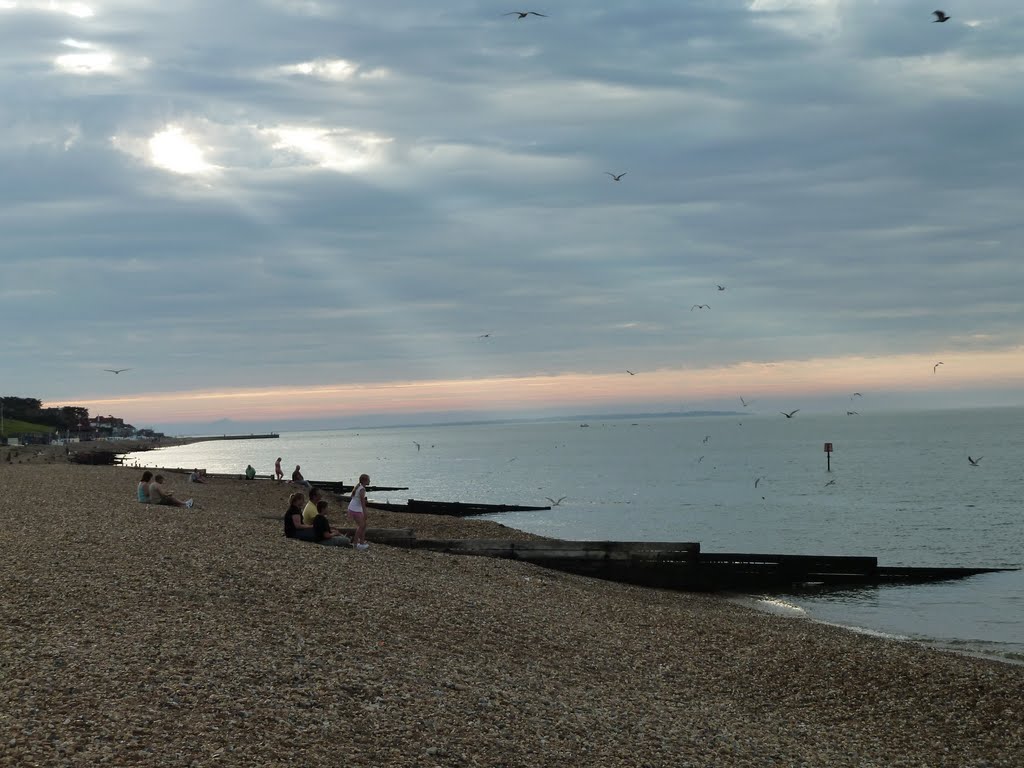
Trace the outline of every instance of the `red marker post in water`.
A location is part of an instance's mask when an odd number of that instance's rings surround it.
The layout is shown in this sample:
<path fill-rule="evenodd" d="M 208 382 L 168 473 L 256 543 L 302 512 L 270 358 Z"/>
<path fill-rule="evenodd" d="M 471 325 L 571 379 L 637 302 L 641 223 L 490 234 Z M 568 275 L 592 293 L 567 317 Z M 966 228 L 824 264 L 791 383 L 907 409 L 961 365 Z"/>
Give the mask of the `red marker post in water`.
<path fill-rule="evenodd" d="M 827 456 L 827 471 L 831 472 L 830 467 L 830 461 L 831 453 L 833 450 L 833 446 L 831 442 L 825 442 L 824 445 L 824 450 Z"/>

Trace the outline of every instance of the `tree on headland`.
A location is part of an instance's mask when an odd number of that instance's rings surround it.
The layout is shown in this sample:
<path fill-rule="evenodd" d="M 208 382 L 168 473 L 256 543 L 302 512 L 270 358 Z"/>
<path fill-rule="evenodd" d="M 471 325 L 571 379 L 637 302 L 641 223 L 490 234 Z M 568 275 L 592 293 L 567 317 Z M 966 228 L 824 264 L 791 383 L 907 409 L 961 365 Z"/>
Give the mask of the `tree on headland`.
<path fill-rule="evenodd" d="M 83 407 L 71 406 L 44 408 L 41 400 L 34 398 L 27 398 L 12 396 L 0 396 L 0 402 L 3 406 L 3 414 L 5 419 L 21 421 L 48 427 L 61 432 L 89 430 L 89 411 Z"/>

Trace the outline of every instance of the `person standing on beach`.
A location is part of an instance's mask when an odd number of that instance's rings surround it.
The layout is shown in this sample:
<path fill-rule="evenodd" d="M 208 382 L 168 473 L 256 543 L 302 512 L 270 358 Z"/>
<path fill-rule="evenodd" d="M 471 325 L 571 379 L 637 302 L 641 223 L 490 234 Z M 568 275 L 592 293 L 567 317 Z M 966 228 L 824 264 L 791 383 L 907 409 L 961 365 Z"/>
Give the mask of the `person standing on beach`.
<path fill-rule="evenodd" d="M 333 532 L 326 516 L 326 511 L 329 503 L 325 500 L 320 500 L 317 504 L 317 513 L 314 518 L 312 526 L 313 530 L 313 540 L 318 543 L 330 546 L 350 546 L 350 539 L 339 532 Z"/>
<path fill-rule="evenodd" d="M 304 523 L 302 517 L 302 502 L 305 497 L 301 492 L 294 492 L 289 498 L 289 507 L 284 516 L 284 535 L 289 538 L 295 538 L 306 541 L 313 542 L 314 530 L 313 525 Z"/>
<path fill-rule="evenodd" d="M 279 481 L 283 479 L 284 475 L 281 465 L 282 458 L 278 457 L 275 462 L 274 472 L 275 474 L 275 479 Z"/>
<path fill-rule="evenodd" d="M 366 497 L 366 488 L 370 480 L 369 474 L 361 474 L 357 486 L 353 488 L 348 506 L 348 516 L 357 524 L 354 538 L 356 550 L 365 550 L 370 547 L 365 538 L 368 505 Z"/>
<path fill-rule="evenodd" d="M 172 492 L 163 488 L 164 476 L 161 474 L 157 474 L 149 486 L 149 491 L 150 503 L 188 508 L 192 508 L 194 503 L 193 499 L 189 499 L 185 501 L 181 501 L 175 498 Z"/>
<path fill-rule="evenodd" d="M 321 499 L 321 494 L 318 488 L 311 488 L 308 494 L 309 501 L 305 506 L 302 513 L 303 522 L 308 525 L 312 525 L 314 519 L 317 513 L 317 507 L 318 503 Z"/>
<path fill-rule="evenodd" d="M 145 470 L 137 487 L 137 498 L 140 503 L 150 503 L 149 487 L 153 477 L 152 472 Z"/>

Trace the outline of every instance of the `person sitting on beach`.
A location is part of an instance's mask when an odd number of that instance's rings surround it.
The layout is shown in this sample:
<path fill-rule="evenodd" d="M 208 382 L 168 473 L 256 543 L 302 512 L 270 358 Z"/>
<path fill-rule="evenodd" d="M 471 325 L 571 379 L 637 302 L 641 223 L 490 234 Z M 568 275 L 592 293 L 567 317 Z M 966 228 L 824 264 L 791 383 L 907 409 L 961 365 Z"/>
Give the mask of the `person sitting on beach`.
<path fill-rule="evenodd" d="M 351 542 L 349 538 L 340 532 L 333 532 L 326 516 L 326 511 L 328 507 L 328 501 L 322 500 L 317 503 L 317 513 L 313 521 L 313 540 L 318 543 L 331 546 L 349 546 Z"/>
<path fill-rule="evenodd" d="M 192 508 L 194 503 L 193 499 L 189 499 L 185 501 L 181 501 L 175 498 L 172 492 L 163 488 L 164 476 L 158 473 L 149 486 L 150 503 L 188 508 Z"/>
<path fill-rule="evenodd" d="M 245 471 L 245 476 L 247 480 L 251 480 L 255 478 L 256 474 L 255 468 L 249 463 Z"/>
<path fill-rule="evenodd" d="M 281 465 L 282 458 L 278 457 L 275 462 L 274 471 L 275 479 L 279 481 L 283 480 L 284 474 Z"/>
<path fill-rule="evenodd" d="M 311 484 L 307 481 L 305 481 L 300 471 L 300 465 L 296 465 L 295 469 L 292 474 L 291 482 L 297 486 L 304 487 L 308 489 L 312 488 Z"/>
<path fill-rule="evenodd" d="M 303 522 L 308 525 L 312 525 L 314 519 L 317 513 L 317 506 L 322 497 L 318 488 L 311 488 L 308 493 L 309 502 L 305 505 L 302 514 Z"/>
<path fill-rule="evenodd" d="M 359 550 L 365 550 L 369 548 L 365 535 L 367 519 L 366 515 L 368 504 L 366 497 L 366 488 L 371 480 L 367 474 L 361 474 L 357 486 L 353 488 L 348 506 L 348 515 L 356 524 L 356 530 L 354 535 L 355 547 Z"/>
<path fill-rule="evenodd" d="M 139 502 L 144 503 L 150 503 L 149 487 L 153 477 L 153 475 L 151 471 L 146 470 L 143 474 L 137 488 L 137 497 Z"/>
<path fill-rule="evenodd" d="M 198 469 L 194 469 L 189 476 L 189 482 L 196 483 L 206 483 L 202 478 L 201 474 Z"/>
<path fill-rule="evenodd" d="M 305 495 L 300 492 L 295 492 L 289 498 L 289 507 L 284 516 L 284 535 L 289 538 L 294 538 L 306 541 L 313 541 L 314 529 L 313 524 L 304 524 L 302 517 L 302 501 Z"/>

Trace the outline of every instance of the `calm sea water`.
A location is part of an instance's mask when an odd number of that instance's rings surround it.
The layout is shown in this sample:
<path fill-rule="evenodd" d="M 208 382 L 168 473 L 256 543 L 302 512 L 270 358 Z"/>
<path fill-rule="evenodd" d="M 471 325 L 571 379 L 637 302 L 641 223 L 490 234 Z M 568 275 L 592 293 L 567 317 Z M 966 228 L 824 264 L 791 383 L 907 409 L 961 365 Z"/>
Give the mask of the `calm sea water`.
<path fill-rule="evenodd" d="M 873 414 L 858 400 L 859 416 L 800 414 L 789 420 L 777 413 L 641 419 L 591 419 L 585 428 L 578 421 L 361 429 L 281 434 L 280 439 L 208 442 L 169 448 L 136 457 L 149 465 L 201 467 L 218 472 L 242 472 L 249 462 L 261 473 L 270 473 L 279 455 L 287 475 L 299 463 L 306 479 L 351 481 L 365 471 L 376 486 L 408 486 L 408 491 L 373 493 L 370 498 L 398 502 L 407 498 L 540 505 L 566 497 L 550 511 L 500 514 L 490 517 L 512 527 L 559 538 L 699 541 L 704 551 L 877 556 L 881 565 L 1020 567 L 1024 564 L 1024 525 L 1020 504 L 1024 472 L 1024 409 L 1011 409 Z M 767 608 L 872 632 L 1015 661 L 1024 661 L 1024 570 L 927 585 L 886 587 L 754 599 Z M 826 471 L 825 441 L 833 443 L 831 471 Z M 983 460 L 971 467 L 967 455 Z"/>

